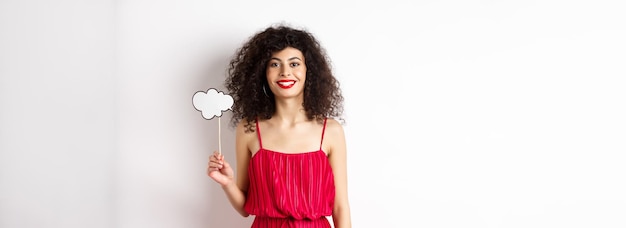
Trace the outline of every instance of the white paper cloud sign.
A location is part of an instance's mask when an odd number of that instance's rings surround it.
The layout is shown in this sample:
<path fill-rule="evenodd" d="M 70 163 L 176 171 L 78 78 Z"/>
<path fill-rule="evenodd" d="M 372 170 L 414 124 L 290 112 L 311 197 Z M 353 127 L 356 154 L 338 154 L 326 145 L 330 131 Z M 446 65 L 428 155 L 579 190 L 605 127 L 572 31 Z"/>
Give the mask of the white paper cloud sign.
<path fill-rule="evenodd" d="M 205 119 L 209 120 L 215 117 L 221 117 L 222 113 L 226 111 L 230 110 L 233 104 L 233 99 L 230 95 L 224 94 L 224 93 L 213 88 L 210 88 L 206 93 L 203 91 L 199 91 L 194 94 L 192 101 L 194 106 L 196 110 L 200 111 Z"/>

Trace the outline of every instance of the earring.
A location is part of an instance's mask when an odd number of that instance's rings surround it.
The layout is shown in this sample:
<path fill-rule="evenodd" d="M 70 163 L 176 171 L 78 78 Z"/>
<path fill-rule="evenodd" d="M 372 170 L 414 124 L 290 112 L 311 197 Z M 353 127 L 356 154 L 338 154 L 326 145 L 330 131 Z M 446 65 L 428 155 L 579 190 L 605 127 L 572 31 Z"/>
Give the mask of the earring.
<path fill-rule="evenodd" d="M 266 90 L 265 85 L 263 85 L 262 88 L 265 95 L 265 96 L 269 98 L 269 96 Z"/>

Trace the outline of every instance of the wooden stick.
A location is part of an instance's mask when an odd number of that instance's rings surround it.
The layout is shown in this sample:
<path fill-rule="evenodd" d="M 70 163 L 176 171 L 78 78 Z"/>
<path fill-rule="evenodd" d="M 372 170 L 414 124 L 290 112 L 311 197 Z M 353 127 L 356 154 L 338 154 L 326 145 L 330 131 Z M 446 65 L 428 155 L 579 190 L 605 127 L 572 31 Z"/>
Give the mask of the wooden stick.
<path fill-rule="evenodd" d="M 221 117 L 218 117 L 218 155 L 222 156 L 221 155 Z"/>

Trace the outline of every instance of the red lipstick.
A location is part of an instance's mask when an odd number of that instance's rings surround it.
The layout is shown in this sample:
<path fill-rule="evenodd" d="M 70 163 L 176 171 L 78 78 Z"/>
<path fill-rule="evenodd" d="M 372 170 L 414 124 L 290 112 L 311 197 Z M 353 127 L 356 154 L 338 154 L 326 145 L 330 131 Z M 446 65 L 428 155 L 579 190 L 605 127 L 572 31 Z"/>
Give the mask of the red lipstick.
<path fill-rule="evenodd" d="M 294 80 L 279 80 L 277 83 L 280 88 L 284 89 L 288 89 L 294 86 L 296 81 Z"/>

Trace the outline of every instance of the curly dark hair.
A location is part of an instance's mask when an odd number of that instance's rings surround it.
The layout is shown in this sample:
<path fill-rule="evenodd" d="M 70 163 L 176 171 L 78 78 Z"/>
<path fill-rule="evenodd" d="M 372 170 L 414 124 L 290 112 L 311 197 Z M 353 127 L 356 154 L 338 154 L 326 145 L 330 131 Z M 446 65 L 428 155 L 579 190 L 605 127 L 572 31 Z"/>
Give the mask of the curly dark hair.
<path fill-rule="evenodd" d="M 266 68 L 272 54 L 289 47 L 302 51 L 307 69 L 304 90 L 304 100 L 303 107 L 309 120 L 315 119 L 322 122 L 324 118 L 336 118 L 343 121 L 340 116 L 343 111 L 343 97 L 340 90 L 339 83 L 334 76 L 331 69 L 331 62 L 323 48 L 311 33 L 305 30 L 293 28 L 282 24 L 268 27 L 254 35 L 238 49 L 229 64 L 228 73 L 225 85 L 234 101 L 232 108 L 233 114 L 231 121 L 233 126 L 243 120 L 247 120 L 246 127 L 247 131 L 254 131 L 254 122 L 257 118 L 262 119 L 270 119 L 276 111 L 275 100 L 273 95 L 269 89 L 266 77 Z"/>

